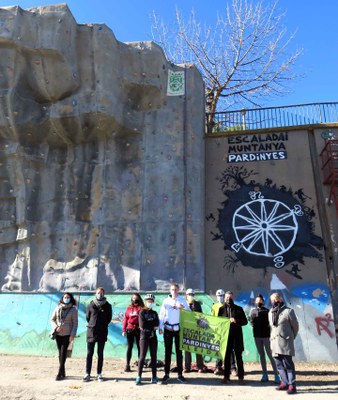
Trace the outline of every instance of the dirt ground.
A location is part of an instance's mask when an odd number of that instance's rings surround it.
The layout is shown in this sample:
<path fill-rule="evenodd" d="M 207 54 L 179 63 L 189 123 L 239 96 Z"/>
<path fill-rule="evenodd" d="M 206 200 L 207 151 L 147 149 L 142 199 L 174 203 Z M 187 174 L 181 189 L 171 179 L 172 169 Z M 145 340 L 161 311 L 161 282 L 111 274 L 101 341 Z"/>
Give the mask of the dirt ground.
<path fill-rule="evenodd" d="M 150 400 L 155 399 L 174 400 L 220 400 L 224 399 L 239 400 L 251 399 L 268 400 L 277 400 L 289 397 L 285 392 L 276 392 L 274 382 L 261 383 L 260 365 L 256 363 L 245 363 L 246 374 L 244 386 L 240 386 L 235 378 L 227 385 L 221 385 L 221 378 L 211 373 L 200 374 L 193 372 L 185 375 L 187 383 L 183 384 L 176 381 L 177 373 L 171 373 L 171 379 L 168 385 L 150 384 L 151 371 L 146 367 L 142 378 L 144 383 L 140 386 L 135 386 L 136 367 L 132 367 L 132 373 L 123 372 L 124 360 L 106 359 L 104 365 L 104 382 L 98 382 L 94 380 L 88 382 L 81 382 L 84 374 L 84 360 L 73 358 L 67 360 L 66 370 L 67 378 L 62 381 L 55 381 L 58 362 L 56 358 L 0 355 L 0 399 L 22 400 L 91 399 L 125 399 Z M 296 363 L 298 386 L 298 392 L 295 398 L 312 400 L 333 398 L 338 399 L 338 366 L 333 364 L 313 363 Z M 158 370 L 158 377 L 163 377 L 163 367 Z M 96 358 L 92 364 L 95 372 L 96 364 Z M 274 378 L 271 373 L 270 379 Z"/>

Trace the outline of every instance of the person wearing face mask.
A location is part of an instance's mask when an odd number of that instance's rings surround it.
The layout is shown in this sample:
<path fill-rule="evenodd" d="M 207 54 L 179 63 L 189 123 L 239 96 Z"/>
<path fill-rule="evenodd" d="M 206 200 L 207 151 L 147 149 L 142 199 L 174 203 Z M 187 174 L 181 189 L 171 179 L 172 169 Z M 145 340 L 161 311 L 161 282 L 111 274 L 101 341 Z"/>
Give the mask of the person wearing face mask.
<path fill-rule="evenodd" d="M 186 299 L 191 310 L 191 311 L 196 312 L 203 313 L 201 305 L 199 301 L 195 300 L 195 293 L 193 289 L 189 288 L 186 292 Z M 192 357 L 190 352 L 186 351 L 184 352 L 185 358 L 185 367 L 184 372 L 187 373 L 191 372 L 191 367 Z M 206 368 L 204 365 L 203 360 L 203 356 L 200 354 L 196 354 L 196 362 L 199 374 L 200 373 L 204 373 Z"/>
<path fill-rule="evenodd" d="M 274 359 L 273 359 L 270 347 L 270 328 L 269 324 L 268 315 L 269 309 L 264 306 L 264 299 L 262 295 L 258 294 L 255 300 L 255 305 L 256 307 L 251 310 L 250 315 L 250 322 L 253 328 L 253 334 L 256 346 L 260 359 L 263 374 L 260 382 L 266 382 L 269 380 L 268 378 L 266 360 L 266 354 L 269 358 L 274 372 L 274 382 L 278 384 L 280 383 L 280 380 Z"/>
<path fill-rule="evenodd" d="M 165 350 L 165 365 L 164 370 L 165 374 L 162 380 L 162 384 L 168 384 L 169 379 L 173 341 L 175 344 L 176 360 L 177 364 L 178 378 L 177 377 L 178 382 L 183 383 L 186 381 L 183 375 L 183 358 L 182 351 L 179 347 L 179 333 L 180 327 L 179 323 L 180 319 L 180 310 L 184 309 L 190 312 L 190 308 L 186 300 L 178 295 L 179 289 L 178 284 L 176 282 L 170 286 L 170 296 L 163 301 L 160 312 L 159 318 L 160 322 L 159 327 L 159 333 L 163 335 Z"/>
<path fill-rule="evenodd" d="M 157 352 L 158 342 L 156 334 L 159 324 L 159 318 L 157 312 L 153 309 L 155 298 L 154 294 L 146 294 L 145 299 L 145 306 L 141 311 L 139 315 L 139 325 L 141 333 L 140 336 L 140 354 L 138 362 L 138 375 L 136 379 L 136 385 L 140 385 L 144 363 L 146 354 L 149 347 L 151 361 L 152 373 L 151 383 L 158 383 L 157 374 Z"/>
<path fill-rule="evenodd" d="M 218 289 L 216 292 L 216 296 L 217 302 L 213 304 L 212 308 L 211 309 L 211 314 L 214 316 L 218 316 L 219 309 L 224 305 L 225 301 L 225 293 L 223 289 Z M 216 361 L 216 365 L 214 373 L 216 375 L 222 375 L 224 374 L 223 365 L 223 360 L 221 359 L 217 359 Z M 233 375 L 237 375 L 237 369 L 236 365 L 234 352 L 232 352 L 231 359 L 231 374 Z"/>
<path fill-rule="evenodd" d="M 224 299 L 225 293 L 223 289 L 218 289 L 216 292 L 216 298 L 217 302 L 212 305 L 211 312 L 212 316 L 218 316 L 218 313 L 220 308 L 224 303 Z M 216 375 L 222 375 L 224 372 L 223 367 L 222 369 L 223 364 L 223 360 L 221 359 L 217 359 L 216 362 L 216 367 L 214 373 Z"/>
<path fill-rule="evenodd" d="M 222 383 L 226 384 L 230 382 L 231 364 L 231 357 L 232 351 L 234 351 L 237 365 L 239 383 L 244 385 L 244 368 L 242 356 L 242 352 L 244 351 L 244 343 L 243 339 L 242 326 L 246 326 L 248 322 L 243 308 L 235 304 L 234 303 L 234 297 L 232 291 L 227 291 L 225 294 L 225 304 L 219 309 L 218 316 L 226 317 L 230 319 L 230 324 L 229 333 L 224 364 L 224 376 Z"/>
<path fill-rule="evenodd" d="M 103 356 L 105 344 L 108 338 L 108 326 L 112 318 L 112 305 L 106 300 L 104 288 L 100 287 L 96 290 L 94 301 L 93 299 L 87 307 L 86 313 L 87 327 L 87 346 L 86 369 L 86 373 L 83 379 L 84 382 L 90 382 L 90 377 L 92 365 L 92 360 L 96 342 L 97 344 L 97 354 L 98 358 L 97 367 L 97 381 L 102 381 L 102 371 L 104 356 Z"/>
<path fill-rule="evenodd" d="M 273 293 L 270 298 L 272 305 L 268 315 L 271 330 L 270 335 L 270 344 L 273 357 L 274 357 L 281 381 L 276 390 L 287 391 L 288 394 L 294 394 L 297 392 L 296 387 L 296 378 L 295 367 L 292 358 L 295 354 L 295 350 L 294 341 L 297 335 L 299 328 L 297 317 L 293 309 L 287 307 L 284 302 L 282 296 L 277 293 Z"/>
<path fill-rule="evenodd" d="M 65 366 L 67 355 L 67 350 L 69 343 L 73 341 L 76 335 L 78 324 L 78 313 L 75 300 L 72 294 L 66 291 L 61 298 L 51 317 L 52 332 L 56 332 L 56 342 L 59 354 L 59 370 L 55 380 L 61 380 L 65 379 Z"/>
<path fill-rule="evenodd" d="M 132 356 L 132 352 L 134 343 L 136 343 L 138 354 L 138 359 L 140 356 L 140 344 L 139 346 L 140 338 L 139 319 L 139 315 L 144 305 L 143 301 L 139 293 L 133 293 L 131 297 L 131 302 L 125 311 L 122 326 L 122 336 L 127 336 L 126 366 L 125 367 L 124 372 L 131 372 L 130 364 Z"/>

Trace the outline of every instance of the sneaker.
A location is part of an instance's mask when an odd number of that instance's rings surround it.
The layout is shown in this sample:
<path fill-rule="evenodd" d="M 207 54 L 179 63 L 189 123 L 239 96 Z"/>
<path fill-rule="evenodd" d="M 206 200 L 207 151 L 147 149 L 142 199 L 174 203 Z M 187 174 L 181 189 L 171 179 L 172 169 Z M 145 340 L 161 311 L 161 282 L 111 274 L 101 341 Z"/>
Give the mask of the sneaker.
<path fill-rule="evenodd" d="M 97 376 L 97 380 L 98 382 L 102 382 L 103 380 L 102 374 L 98 374 Z"/>
<path fill-rule="evenodd" d="M 186 383 L 186 380 L 183 375 L 179 375 L 177 379 L 178 382 L 182 383 Z"/>
<path fill-rule="evenodd" d="M 240 385 L 245 385 L 245 380 L 243 378 L 239 378 L 238 382 L 239 382 Z"/>
<path fill-rule="evenodd" d="M 268 382 L 269 381 L 267 373 L 263 373 L 261 380 L 261 382 Z"/>
<path fill-rule="evenodd" d="M 231 370 L 231 375 L 236 376 L 238 375 L 237 370 L 236 368 L 235 368 Z"/>
<path fill-rule="evenodd" d="M 57 374 L 56 378 L 54 379 L 57 381 L 63 380 L 64 378 L 60 375 L 62 374 Z"/>
<path fill-rule="evenodd" d="M 287 394 L 293 394 L 297 393 L 296 388 L 296 387 L 291 385 L 288 387 Z"/>
<path fill-rule="evenodd" d="M 198 369 L 198 373 L 205 373 L 206 372 L 205 369 Z"/>
<path fill-rule="evenodd" d="M 141 385 L 141 377 L 138 376 L 136 379 L 136 385 Z"/>
<path fill-rule="evenodd" d="M 280 382 L 280 379 L 278 374 L 275 374 L 274 377 L 274 383 L 278 384 L 279 386 Z"/>
<path fill-rule="evenodd" d="M 124 372 L 131 372 L 131 369 L 129 365 L 126 365 L 125 370 L 124 368 Z"/>
<path fill-rule="evenodd" d="M 164 375 L 164 377 L 162 379 L 161 383 L 163 384 L 167 384 L 170 378 L 169 375 Z"/>
<path fill-rule="evenodd" d="M 184 371 L 184 373 L 190 373 L 191 371 L 191 369 L 189 368 L 185 368 Z"/>
<path fill-rule="evenodd" d="M 281 383 L 278 387 L 277 387 L 274 389 L 280 391 L 284 391 L 288 390 L 288 385 L 285 385 Z"/>
<path fill-rule="evenodd" d="M 230 383 L 230 379 L 228 378 L 223 378 L 221 381 L 222 384 L 229 384 Z"/>
<path fill-rule="evenodd" d="M 90 380 L 90 376 L 91 375 L 87 374 L 83 377 L 83 382 L 89 382 Z"/>
<path fill-rule="evenodd" d="M 222 368 L 216 368 L 214 372 L 215 375 L 223 375 L 224 371 L 223 372 Z"/>
<path fill-rule="evenodd" d="M 157 377 L 152 377 L 151 380 L 152 385 L 153 384 L 157 384 L 159 381 Z"/>

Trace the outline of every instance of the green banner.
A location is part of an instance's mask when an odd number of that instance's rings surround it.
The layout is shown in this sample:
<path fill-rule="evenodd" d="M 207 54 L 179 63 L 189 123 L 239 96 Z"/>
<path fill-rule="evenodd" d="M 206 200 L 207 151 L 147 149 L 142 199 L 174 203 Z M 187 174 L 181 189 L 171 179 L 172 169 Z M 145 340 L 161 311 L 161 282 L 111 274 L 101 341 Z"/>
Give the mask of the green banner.
<path fill-rule="evenodd" d="M 180 313 L 180 349 L 191 352 L 214 358 L 220 358 L 224 360 L 226 351 L 227 344 L 230 325 L 230 319 L 225 317 L 216 317 L 200 313 L 181 310 Z"/>

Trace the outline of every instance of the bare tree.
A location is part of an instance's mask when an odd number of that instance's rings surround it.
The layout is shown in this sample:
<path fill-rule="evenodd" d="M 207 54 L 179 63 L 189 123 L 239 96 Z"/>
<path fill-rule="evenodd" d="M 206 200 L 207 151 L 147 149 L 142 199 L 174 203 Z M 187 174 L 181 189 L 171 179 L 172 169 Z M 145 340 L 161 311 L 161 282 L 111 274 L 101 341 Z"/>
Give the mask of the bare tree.
<path fill-rule="evenodd" d="M 238 108 L 245 108 L 248 104 L 258 106 L 257 102 L 268 96 L 285 94 L 287 90 L 287 84 L 297 76 L 292 73 L 292 68 L 302 52 L 302 48 L 289 55 L 288 50 L 291 41 L 295 38 L 295 33 L 288 35 L 286 28 L 283 24 L 284 13 L 277 9 L 278 0 L 270 5 L 263 0 L 250 2 L 246 0 L 232 0 L 231 4 L 226 5 L 224 16 L 218 14 L 214 26 L 202 25 L 197 19 L 193 9 L 189 18 L 185 21 L 180 10 L 176 9 L 175 23 L 169 27 L 161 18 L 153 14 L 152 38 L 163 48 L 169 61 L 177 64 L 186 63 L 194 63 L 201 71 L 205 84 L 206 106 L 206 112 L 211 113 L 208 129 L 212 130 L 214 126 L 214 120 L 212 114 L 220 109 L 224 110 L 236 104 Z"/>

